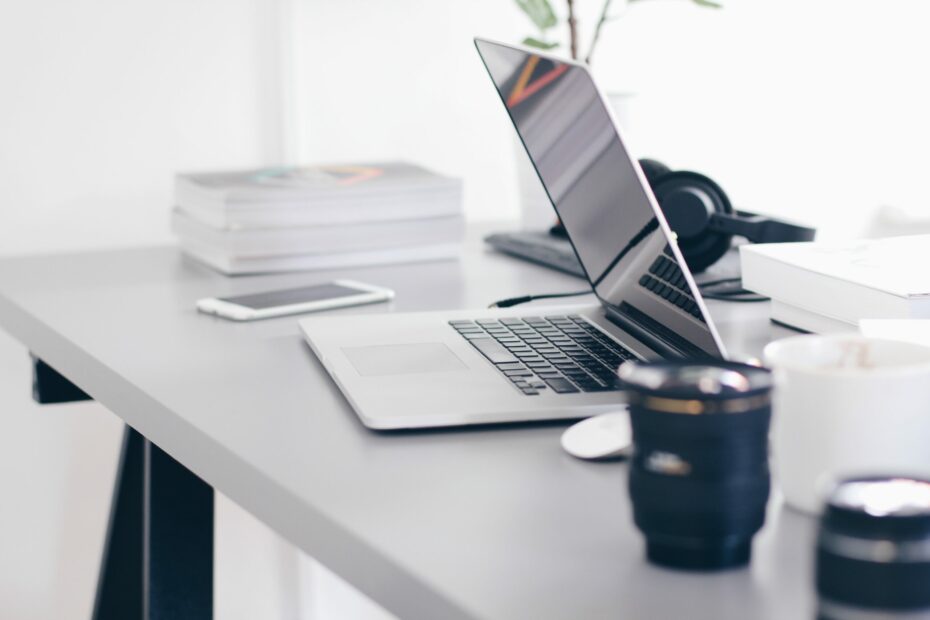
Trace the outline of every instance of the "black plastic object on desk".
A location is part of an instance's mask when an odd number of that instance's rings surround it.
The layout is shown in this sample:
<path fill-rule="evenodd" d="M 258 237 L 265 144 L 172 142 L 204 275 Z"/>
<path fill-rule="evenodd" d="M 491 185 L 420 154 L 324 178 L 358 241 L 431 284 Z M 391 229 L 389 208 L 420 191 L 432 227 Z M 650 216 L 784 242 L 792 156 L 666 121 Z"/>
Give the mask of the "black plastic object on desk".
<path fill-rule="evenodd" d="M 650 363 L 627 362 L 618 372 L 629 401 L 634 446 L 629 475 L 629 487 L 635 525 L 645 534 L 647 557 L 651 562 L 668 567 L 697 570 L 714 570 L 741 566 L 749 563 L 752 537 L 763 526 L 770 485 L 768 458 L 768 436 L 770 416 L 771 373 L 764 369 L 739 363 L 674 361 Z"/>
<path fill-rule="evenodd" d="M 484 241 L 497 251 L 573 275 L 580 278 L 584 278 L 584 272 L 578 260 L 570 243 L 565 235 L 555 235 L 548 231 L 517 231 L 519 232 L 497 233 L 485 237 Z"/>
<path fill-rule="evenodd" d="M 819 603 L 818 618 L 825 620 L 848 620 L 889 618 L 930 619 L 930 481 L 899 477 L 877 477 L 847 480 L 836 486 L 829 495 L 822 517 L 816 552 L 817 564 L 816 575 Z"/>

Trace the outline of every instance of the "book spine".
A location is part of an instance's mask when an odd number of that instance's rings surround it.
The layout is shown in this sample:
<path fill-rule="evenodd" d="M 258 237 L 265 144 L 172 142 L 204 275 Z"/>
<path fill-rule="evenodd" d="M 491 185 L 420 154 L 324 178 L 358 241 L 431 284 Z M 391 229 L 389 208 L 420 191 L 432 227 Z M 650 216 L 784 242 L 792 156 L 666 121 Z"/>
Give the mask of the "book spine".
<path fill-rule="evenodd" d="M 291 208 L 270 210 L 266 209 L 234 210 L 227 211 L 223 216 L 228 228 L 237 230 L 302 226 L 324 226 L 401 221 L 460 215 L 462 210 L 460 201 L 440 198 L 432 201 L 416 201 L 390 206 L 379 203 L 340 206 L 308 207 L 298 206 Z"/>
<path fill-rule="evenodd" d="M 354 252 L 323 255 L 292 255 L 276 257 L 245 259 L 236 259 L 194 243 L 183 243 L 181 249 L 187 255 L 225 274 L 232 275 L 249 275 L 298 271 L 323 270 L 366 266 L 438 261 L 459 259 L 461 252 L 460 244 L 441 244 L 399 249 L 369 252 Z"/>
<path fill-rule="evenodd" d="M 782 325 L 804 332 L 821 334 L 854 332 L 857 325 L 829 317 L 800 309 L 794 306 L 773 299 L 771 303 L 771 320 Z"/>
<path fill-rule="evenodd" d="M 318 254 L 378 250 L 460 242 L 464 234 L 464 219 L 460 216 L 432 218 L 407 222 L 376 223 L 342 226 L 225 231 L 212 228 L 176 211 L 172 218 L 172 229 L 184 243 L 193 242 L 230 256 L 242 258 L 299 254 Z"/>

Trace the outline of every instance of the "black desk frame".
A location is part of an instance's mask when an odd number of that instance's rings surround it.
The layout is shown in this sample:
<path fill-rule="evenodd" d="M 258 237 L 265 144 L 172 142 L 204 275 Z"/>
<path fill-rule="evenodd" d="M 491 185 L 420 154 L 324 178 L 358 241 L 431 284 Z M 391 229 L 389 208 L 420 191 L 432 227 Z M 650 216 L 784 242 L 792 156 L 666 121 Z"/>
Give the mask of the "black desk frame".
<path fill-rule="evenodd" d="M 147 620 L 210 619 L 213 614 L 214 499 L 213 488 L 127 425 L 124 431 L 93 611 L 92 620 Z M 33 358 L 33 396 L 38 403 L 72 402 L 91 398 L 52 368 L 37 358 Z"/>

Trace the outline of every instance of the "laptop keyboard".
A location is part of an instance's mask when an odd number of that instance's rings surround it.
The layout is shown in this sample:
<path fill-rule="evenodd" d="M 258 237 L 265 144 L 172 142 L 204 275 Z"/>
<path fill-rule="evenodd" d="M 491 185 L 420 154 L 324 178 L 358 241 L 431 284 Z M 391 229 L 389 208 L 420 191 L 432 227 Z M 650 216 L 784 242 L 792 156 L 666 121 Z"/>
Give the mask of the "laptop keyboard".
<path fill-rule="evenodd" d="M 564 316 L 512 318 L 477 320 L 453 320 L 448 323 L 491 362 L 514 386 L 527 395 L 536 395 L 548 389 L 556 393 L 598 392 L 620 390 L 619 381 L 616 376 L 616 370 L 623 361 L 637 359 L 632 352 L 615 342 L 578 315 Z"/>
<path fill-rule="evenodd" d="M 663 254 L 658 256 L 649 268 L 649 272 L 641 277 L 639 281 L 640 286 L 671 303 L 699 320 L 704 321 L 699 307 L 690 293 L 685 277 L 676 262 L 670 248 L 666 246 Z"/>

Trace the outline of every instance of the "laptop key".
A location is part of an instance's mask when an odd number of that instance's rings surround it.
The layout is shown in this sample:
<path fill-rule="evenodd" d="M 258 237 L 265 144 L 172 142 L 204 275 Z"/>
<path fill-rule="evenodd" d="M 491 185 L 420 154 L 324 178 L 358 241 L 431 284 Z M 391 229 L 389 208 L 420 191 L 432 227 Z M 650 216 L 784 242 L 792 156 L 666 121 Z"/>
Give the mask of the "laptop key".
<path fill-rule="evenodd" d="M 476 338 L 470 340 L 471 344 L 489 360 L 492 364 L 509 363 L 519 362 L 518 358 L 501 345 L 491 338 Z"/>
<path fill-rule="evenodd" d="M 503 363 L 497 364 L 497 368 L 502 371 L 511 370 L 524 370 L 525 368 L 523 364 L 516 362 L 512 362 L 508 363 Z"/>
<path fill-rule="evenodd" d="M 580 366 L 577 365 L 573 366 L 558 367 L 565 373 L 572 373 L 582 375 L 586 375 L 587 373 Z"/>
<path fill-rule="evenodd" d="M 551 389 L 557 393 L 574 393 L 580 391 L 573 384 L 566 379 L 562 378 L 550 378 L 545 380 Z"/>
<path fill-rule="evenodd" d="M 507 376 L 510 377 L 532 377 L 533 373 L 528 370 L 506 370 L 502 372 Z"/>

